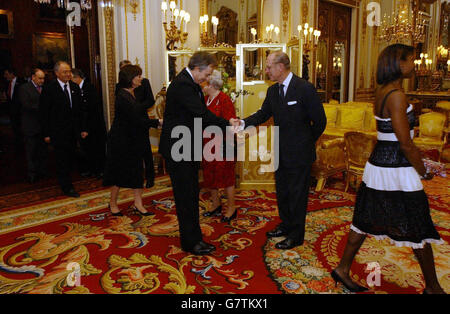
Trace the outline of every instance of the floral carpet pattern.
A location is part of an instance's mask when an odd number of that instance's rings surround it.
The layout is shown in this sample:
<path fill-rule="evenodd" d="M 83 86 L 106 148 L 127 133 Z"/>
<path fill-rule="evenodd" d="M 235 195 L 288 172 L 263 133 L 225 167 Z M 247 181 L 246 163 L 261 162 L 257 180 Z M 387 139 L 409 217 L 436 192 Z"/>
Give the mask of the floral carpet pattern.
<path fill-rule="evenodd" d="M 177 218 L 169 178 L 158 178 L 154 188 L 144 193 L 145 204 L 156 216 L 142 217 L 129 210 L 133 197 L 131 190 L 121 190 L 119 203 L 125 217 L 114 217 L 109 215 L 107 207 L 109 196 L 108 190 L 100 190 L 82 195 L 80 199 L 59 199 L 27 207 L 8 210 L 0 214 L 0 293 L 63 294 L 97 293 L 126 294 L 242 294 L 349 293 L 342 285 L 336 287 L 329 274 L 337 264 L 343 251 L 352 216 L 355 194 L 343 192 L 342 180 L 333 180 L 321 194 L 311 192 L 305 242 L 303 246 L 287 251 L 276 250 L 275 245 L 280 239 L 267 239 L 265 234 L 279 223 L 275 193 L 260 190 L 248 191 L 237 191 L 236 202 L 239 208 L 239 216 L 229 224 L 222 224 L 219 217 L 200 217 L 204 240 L 215 245 L 218 249 L 210 256 L 196 256 L 183 252 L 179 246 Z M 370 293 L 420 293 L 423 288 L 423 277 L 410 249 L 396 247 L 387 242 L 368 238 L 357 256 L 352 269 L 352 279 L 367 287 L 367 265 L 374 262 L 381 266 L 381 284 L 370 289 Z M 439 281 L 444 289 L 450 293 L 450 234 L 449 179 L 437 178 L 426 184 L 434 222 L 445 244 L 433 246 Z M 201 213 L 209 207 L 208 194 L 201 193 Z"/>

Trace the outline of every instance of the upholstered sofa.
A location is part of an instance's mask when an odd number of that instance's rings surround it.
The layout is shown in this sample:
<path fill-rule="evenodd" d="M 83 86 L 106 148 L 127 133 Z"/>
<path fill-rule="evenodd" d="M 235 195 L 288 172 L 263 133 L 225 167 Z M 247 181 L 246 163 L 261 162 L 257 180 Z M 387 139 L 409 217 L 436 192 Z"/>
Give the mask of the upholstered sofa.
<path fill-rule="evenodd" d="M 373 110 L 373 106 L 371 103 L 355 102 L 351 102 L 340 104 L 331 102 L 324 105 L 325 112 L 327 117 L 327 128 L 323 134 L 332 137 L 343 137 L 346 132 L 356 131 L 372 135 L 376 135 L 376 122 Z"/>

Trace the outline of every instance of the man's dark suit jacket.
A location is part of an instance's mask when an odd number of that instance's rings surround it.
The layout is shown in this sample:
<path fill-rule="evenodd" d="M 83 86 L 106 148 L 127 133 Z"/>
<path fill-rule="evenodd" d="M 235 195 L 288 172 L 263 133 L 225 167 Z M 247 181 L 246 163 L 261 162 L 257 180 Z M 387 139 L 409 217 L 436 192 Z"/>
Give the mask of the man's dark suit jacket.
<path fill-rule="evenodd" d="M 285 101 L 282 102 L 279 90 L 279 84 L 275 84 L 268 89 L 266 98 L 260 110 L 253 115 L 244 120 L 246 127 L 259 125 L 274 117 L 274 125 L 279 127 L 279 159 L 282 166 L 289 168 L 310 165 L 316 160 L 316 153 L 315 144 L 325 129 L 327 122 L 323 106 L 317 93 L 313 85 L 295 75 L 293 75 L 285 96 Z"/>
<path fill-rule="evenodd" d="M 174 160 L 171 155 L 172 146 L 181 139 L 172 137 L 172 130 L 178 126 L 184 126 L 188 128 L 190 132 L 191 138 L 191 161 L 195 161 L 194 156 L 194 139 L 195 135 L 194 130 L 194 118 L 202 118 L 202 126 L 204 128 L 210 125 L 216 125 L 224 129 L 229 125 L 229 122 L 222 118 L 216 116 L 211 111 L 207 109 L 202 91 L 200 86 L 196 84 L 185 68 L 171 83 L 167 91 L 166 106 L 164 116 L 164 120 L 160 142 L 159 152 L 166 159 Z M 202 150 L 202 138 L 197 138 L 196 142 L 200 141 L 200 149 Z M 200 162 L 201 160 L 202 152 L 198 151 L 196 155 L 200 155 Z"/>
<path fill-rule="evenodd" d="M 69 80 L 72 102 L 72 109 L 58 80 L 54 80 L 43 88 L 40 99 L 40 114 L 43 137 L 50 137 L 53 144 L 59 141 L 66 141 L 74 137 L 79 138 L 81 132 L 88 132 L 87 123 L 87 111 L 82 104 L 81 91 L 78 85 Z"/>
<path fill-rule="evenodd" d="M 40 94 L 34 84 L 30 81 L 20 86 L 20 89 L 18 93 L 18 97 L 21 105 L 22 117 L 22 131 L 25 136 L 33 136 L 38 135 L 41 131 L 41 127 L 39 119 L 39 104 Z"/>
<path fill-rule="evenodd" d="M 21 113 L 21 104 L 19 100 L 19 94 L 20 86 L 24 84 L 25 82 L 24 80 L 18 77 L 17 77 L 12 95 L 12 97 L 7 96 L 8 105 L 9 109 L 9 112 L 12 117 L 19 117 Z M 7 88 L 8 89 L 9 87 L 9 83 L 8 81 Z"/>
<path fill-rule="evenodd" d="M 106 137 L 106 126 L 103 111 L 103 104 L 101 99 L 94 85 L 86 80 L 85 79 L 81 90 L 82 96 L 83 107 L 86 108 L 88 117 L 87 124 L 88 130 L 91 135 Z"/>

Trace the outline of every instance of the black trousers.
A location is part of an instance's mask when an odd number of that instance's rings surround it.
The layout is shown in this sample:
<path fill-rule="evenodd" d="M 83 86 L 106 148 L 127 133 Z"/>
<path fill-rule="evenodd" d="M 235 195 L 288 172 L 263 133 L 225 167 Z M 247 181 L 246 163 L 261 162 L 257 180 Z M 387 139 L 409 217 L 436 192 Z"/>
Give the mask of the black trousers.
<path fill-rule="evenodd" d="M 144 149 L 144 153 L 143 157 L 144 157 L 145 177 L 147 181 L 147 183 L 151 185 L 152 187 L 154 186 L 155 176 L 155 171 L 154 167 L 153 156 L 150 142 L 148 142 L 148 143 Z"/>
<path fill-rule="evenodd" d="M 84 172 L 88 171 L 94 174 L 99 174 L 104 172 L 105 163 L 106 155 L 106 135 L 100 134 L 96 134 L 92 132 L 86 139 L 80 139 L 80 145 L 82 153 L 82 158 L 81 171 Z"/>
<path fill-rule="evenodd" d="M 296 241 L 303 242 L 305 233 L 305 224 L 309 193 L 310 181 L 311 165 L 294 168 L 285 168 L 281 164 L 275 175 L 276 183 L 277 201 L 281 223 L 280 228 L 288 234 L 288 237 Z"/>
<path fill-rule="evenodd" d="M 45 175 L 48 171 L 46 165 L 48 157 L 48 150 L 43 138 L 41 134 L 35 135 L 28 135 L 24 136 L 25 148 L 27 164 L 27 173 L 29 178 Z"/>
<path fill-rule="evenodd" d="M 166 164 L 172 183 L 179 226 L 181 248 L 186 251 L 191 250 L 196 244 L 202 240 L 202 236 L 199 219 L 199 191 L 200 193 L 198 178 L 200 163 L 194 162 L 176 162 L 167 159 Z"/>
<path fill-rule="evenodd" d="M 10 115 L 10 117 L 11 127 L 13 132 L 16 143 L 22 142 L 22 136 L 21 121 L 21 117 L 20 113 L 14 113 Z"/>
<path fill-rule="evenodd" d="M 79 161 L 82 159 L 77 148 L 77 139 L 75 136 L 71 138 L 60 139 L 53 141 L 52 138 L 52 143 L 54 147 L 56 166 L 56 171 L 58 182 L 60 186 L 63 191 L 67 191 L 73 188 L 71 176 L 70 174 L 73 166 L 76 160 Z"/>

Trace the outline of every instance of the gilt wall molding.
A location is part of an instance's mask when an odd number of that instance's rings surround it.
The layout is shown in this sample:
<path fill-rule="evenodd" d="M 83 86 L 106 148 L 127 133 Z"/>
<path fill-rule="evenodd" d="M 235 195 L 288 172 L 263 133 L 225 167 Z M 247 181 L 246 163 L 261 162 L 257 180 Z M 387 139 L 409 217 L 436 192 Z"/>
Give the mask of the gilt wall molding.
<path fill-rule="evenodd" d="M 308 15 L 309 10 L 308 3 L 309 0 L 302 0 L 301 10 L 302 14 L 302 25 L 308 22 Z"/>
<path fill-rule="evenodd" d="M 282 17 L 281 15 L 282 27 L 282 31 L 285 36 L 287 36 L 289 31 L 291 30 L 291 17 L 290 19 L 291 13 L 291 1 L 289 0 L 282 0 L 281 3 L 281 9 Z"/>
<path fill-rule="evenodd" d="M 109 101 L 109 121 L 113 121 L 115 112 L 115 96 L 116 74 L 115 36 L 114 27 L 114 8 L 105 8 L 103 11 L 104 16 L 105 34 L 105 39 L 107 75 L 107 89 Z"/>
<path fill-rule="evenodd" d="M 144 0 L 142 1 L 143 5 L 143 23 L 144 43 L 144 53 L 145 73 L 145 77 L 149 78 L 149 74 L 148 67 L 149 69 L 148 62 L 148 49 L 147 30 L 147 11 L 146 0 Z"/>

